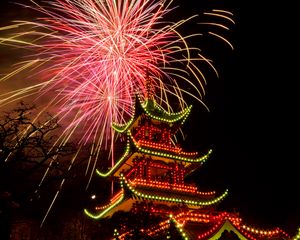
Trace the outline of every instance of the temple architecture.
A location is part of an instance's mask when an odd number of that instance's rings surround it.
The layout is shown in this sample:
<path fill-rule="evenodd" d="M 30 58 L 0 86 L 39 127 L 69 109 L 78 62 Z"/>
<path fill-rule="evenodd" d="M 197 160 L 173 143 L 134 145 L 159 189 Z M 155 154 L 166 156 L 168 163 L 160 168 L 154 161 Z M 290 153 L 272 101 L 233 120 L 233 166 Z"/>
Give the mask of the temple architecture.
<path fill-rule="evenodd" d="M 227 189 L 220 193 L 213 191 L 201 191 L 195 184 L 185 183 L 186 176 L 206 162 L 212 152 L 211 148 L 203 153 L 184 151 L 179 144 L 174 142 L 174 137 L 191 112 L 191 106 L 177 113 L 169 113 L 159 106 L 151 95 L 144 102 L 136 96 L 134 115 L 126 125 L 112 125 L 116 132 L 126 135 L 127 143 L 123 155 L 116 161 L 113 167 L 104 172 L 97 170 L 97 174 L 102 177 L 116 179 L 119 183 L 119 188 L 105 206 L 97 206 L 92 210 L 85 209 L 85 213 L 93 219 L 110 218 L 118 211 L 129 212 L 143 212 L 148 214 L 149 218 L 156 218 L 156 222 L 139 230 L 139 238 L 134 236 L 133 226 L 126 226 L 121 229 L 116 229 L 111 239 L 232 239 L 250 240 L 259 239 L 298 239 L 297 236 L 293 238 L 279 228 L 269 229 L 261 229 L 246 225 L 238 214 L 222 211 L 217 211 L 215 207 L 228 195 Z"/>

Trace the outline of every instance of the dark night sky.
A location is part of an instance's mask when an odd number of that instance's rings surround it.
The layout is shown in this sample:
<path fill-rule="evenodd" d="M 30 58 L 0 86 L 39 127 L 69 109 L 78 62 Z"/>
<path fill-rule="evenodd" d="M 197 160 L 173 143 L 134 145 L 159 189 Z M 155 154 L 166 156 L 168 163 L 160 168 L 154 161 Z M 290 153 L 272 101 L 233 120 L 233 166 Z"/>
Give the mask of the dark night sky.
<path fill-rule="evenodd" d="M 187 144 L 194 148 L 201 148 L 212 147 L 214 151 L 212 158 L 194 176 L 200 184 L 214 188 L 228 188 L 230 193 L 227 199 L 229 206 L 234 205 L 237 211 L 240 211 L 246 222 L 268 226 L 278 226 L 293 233 L 300 224 L 300 205 L 298 170 L 299 152 L 298 139 L 299 129 L 297 81 L 298 74 L 297 57 L 296 32 L 295 5 L 290 1 L 285 1 L 283 6 L 273 2 L 262 5 L 260 1 L 216 0 L 176 0 L 174 5 L 179 5 L 183 15 L 188 16 L 195 13 L 201 14 L 205 10 L 219 8 L 233 12 L 236 23 L 227 35 L 235 48 L 234 52 L 224 47 L 208 45 L 200 48 L 208 50 L 220 74 L 220 79 L 209 79 L 204 100 L 212 112 L 208 113 L 202 106 L 195 106 L 186 124 L 187 138 Z M 1 16 L 8 16 L 1 19 L 2 23 L 11 16 L 16 16 L 16 13 L 10 13 L 14 8 L 7 4 L 8 0 L 1 0 Z"/>
<path fill-rule="evenodd" d="M 297 81 L 296 51 L 300 49 L 296 44 L 295 36 L 296 22 L 294 12 L 295 6 L 290 5 L 262 4 L 257 1 L 248 1 L 242 5 L 233 1 L 223 1 L 224 10 L 229 5 L 235 14 L 236 27 L 231 38 L 236 50 L 231 54 L 226 53 L 226 57 L 220 57 L 224 52 L 217 53 L 214 58 L 220 69 L 221 79 L 208 84 L 207 91 L 207 102 L 213 111 L 206 116 L 209 128 L 208 133 L 204 130 L 205 126 L 201 126 L 197 134 L 201 136 L 202 131 L 209 135 L 209 140 L 215 151 L 215 155 L 200 172 L 207 174 L 212 182 L 218 183 L 223 180 L 223 184 L 228 186 L 230 191 L 230 199 L 247 220 L 253 223 L 259 223 L 263 226 L 268 223 L 283 227 L 292 231 L 300 224 L 300 198 L 297 192 L 299 188 L 298 139 L 299 129 Z M 210 6 L 220 1 L 208 1 Z M 201 1 L 197 1 L 200 9 Z M 196 135 L 194 129 L 191 134 Z"/>
<path fill-rule="evenodd" d="M 231 10 L 235 15 L 236 26 L 232 30 L 230 38 L 235 47 L 234 53 L 222 52 L 215 53 L 214 59 L 221 75 L 220 79 L 209 81 L 207 88 L 207 103 L 213 112 L 204 114 L 204 118 L 207 122 L 208 130 L 204 124 L 196 131 L 191 131 L 192 139 L 208 134 L 209 142 L 215 151 L 214 156 L 199 173 L 206 175 L 210 182 L 229 188 L 230 192 L 229 198 L 249 223 L 258 223 L 262 226 L 273 225 L 292 231 L 300 225 L 300 197 L 297 193 L 299 186 L 298 141 L 299 127 L 297 83 L 296 53 L 299 49 L 296 43 L 295 35 L 296 23 L 295 6 L 289 1 L 281 5 L 274 3 L 262 5 L 261 1 L 244 1 L 243 6 L 238 1 L 204 1 L 209 6 L 217 5 L 221 2 L 224 9 Z M 201 9 L 202 1 L 192 1 Z M 195 126 L 199 120 L 194 120 Z"/>

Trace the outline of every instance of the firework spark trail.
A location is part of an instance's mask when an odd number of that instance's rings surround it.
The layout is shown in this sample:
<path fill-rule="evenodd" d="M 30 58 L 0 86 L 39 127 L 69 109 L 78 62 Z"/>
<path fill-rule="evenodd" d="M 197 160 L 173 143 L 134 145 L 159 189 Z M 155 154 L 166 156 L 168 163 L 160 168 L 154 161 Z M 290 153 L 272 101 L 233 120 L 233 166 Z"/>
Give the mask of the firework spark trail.
<path fill-rule="evenodd" d="M 28 30 L 24 32 L 19 32 L 2 42 L 20 47 L 29 47 L 35 53 L 27 57 L 34 59 L 25 61 L 16 72 L 16 74 L 34 64 L 38 64 L 33 75 L 40 80 L 38 84 L 16 91 L 14 95 L 0 100 L 1 105 L 34 93 L 38 93 L 38 99 L 47 94 L 54 95 L 54 100 L 50 101 L 49 107 L 54 105 L 58 108 L 56 116 L 62 120 L 70 118 L 78 111 L 85 113 L 66 126 L 65 133 L 70 133 L 75 126 L 80 125 L 84 133 L 81 141 L 87 142 L 95 140 L 95 132 L 104 137 L 98 147 L 109 147 L 111 132 L 111 122 L 124 123 L 132 113 L 133 97 L 137 91 L 144 99 L 146 92 L 146 75 L 154 79 L 154 84 L 162 94 L 156 96 L 171 112 L 173 107 L 169 105 L 168 97 L 173 94 L 183 109 L 186 105 L 182 97 L 184 91 L 173 77 L 177 75 L 182 82 L 191 83 L 187 78 L 188 73 L 175 68 L 171 69 L 173 73 L 168 73 L 169 65 L 175 62 L 184 62 L 188 65 L 191 60 L 186 38 L 181 36 L 175 29 L 185 23 L 186 19 L 172 24 L 162 22 L 163 16 L 171 10 L 165 1 L 136 0 L 114 1 L 75 0 L 71 1 L 57 0 L 49 3 L 49 7 L 43 7 L 35 3 L 29 7 L 38 12 L 43 16 L 35 21 L 28 22 L 20 21 L 13 25 L 13 29 L 26 26 Z M 204 90 L 201 79 L 197 83 L 192 85 L 196 92 L 193 96 L 200 101 Z M 33 41 L 27 42 L 18 39 L 28 35 Z M 11 72 L 4 80 L 11 78 L 15 72 Z M 182 54 L 183 59 L 178 59 L 178 51 Z M 204 60 L 200 57 L 192 60 Z M 101 133 L 104 128 L 106 133 Z"/>
<path fill-rule="evenodd" d="M 112 150 L 114 139 L 114 133 L 111 127 L 112 121 L 123 125 L 133 114 L 134 93 L 138 93 L 144 100 L 147 94 L 146 81 L 149 76 L 155 88 L 155 99 L 166 109 L 172 113 L 174 106 L 183 108 L 187 105 L 183 96 L 188 95 L 198 100 L 205 106 L 201 99 L 205 93 L 204 86 L 206 82 L 205 75 L 197 66 L 198 61 L 205 62 L 217 73 L 210 60 L 203 56 L 198 48 L 190 48 L 187 41 L 191 38 L 202 34 L 195 34 L 188 36 L 182 36 L 177 29 L 196 16 L 173 23 L 163 21 L 164 16 L 173 10 L 170 6 L 173 1 L 157 0 L 125 0 L 121 1 L 109 0 L 54 0 L 42 6 L 32 1 L 33 5 L 26 7 L 38 12 L 42 16 L 32 21 L 17 21 L 10 26 L 0 28 L 1 31 L 14 30 L 20 31 L 7 38 L 0 38 L 0 44 L 30 49 L 32 53 L 27 55 L 28 59 L 18 64 L 19 68 L 4 76 L 0 81 L 8 81 L 18 74 L 31 69 L 31 78 L 39 79 L 39 83 L 0 95 L 0 106 L 36 94 L 38 100 L 44 97 L 52 97 L 42 109 L 56 109 L 55 115 L 64 126 L 63 133 L 57 141 L 57 145 L 63 145 L 74 136 L 82 135 L 78 144 L 82 146 L 87 143 L 92 143 L 91 156 L 86 171 L 86 175 L 91 168 L 90 180 L 102 149 Z M 228 12 L 218 10 L 205 14 L 226 19 L 230 19 Z M 211 35 L 223 40 L 231 46 L 229 42 L 216 33 L 210 32 Z M 206 23 L 222 28 L 228 29 L 219 24 Z M 186 90 L 187 85 L 194 91 Z M 40 182 L 42 183 L 48 171 Z M 32 40 L 23 40 L 27 38 Z"/>

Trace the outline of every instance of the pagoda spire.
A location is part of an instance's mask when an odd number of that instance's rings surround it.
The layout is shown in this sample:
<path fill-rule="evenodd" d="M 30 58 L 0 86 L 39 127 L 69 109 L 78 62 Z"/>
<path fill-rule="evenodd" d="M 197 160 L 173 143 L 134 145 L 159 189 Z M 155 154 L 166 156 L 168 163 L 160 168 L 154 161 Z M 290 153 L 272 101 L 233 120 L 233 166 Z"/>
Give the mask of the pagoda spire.
<path fill-rule="evenodd" d="M 152 79 L 147 72 L 145 83 L 146 91 L 146 99 L 151 100 L 153 100 L 154 94 L 154 88 Z"/>

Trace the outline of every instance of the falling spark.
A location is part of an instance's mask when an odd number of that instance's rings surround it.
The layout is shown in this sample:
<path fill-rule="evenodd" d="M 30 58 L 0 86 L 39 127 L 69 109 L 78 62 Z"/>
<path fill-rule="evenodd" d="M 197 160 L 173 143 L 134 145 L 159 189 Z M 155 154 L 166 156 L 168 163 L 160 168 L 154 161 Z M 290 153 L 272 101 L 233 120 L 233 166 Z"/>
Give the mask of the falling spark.
<path fill-rule="evenodd" d="M 78 118 L 73 118 L 64 131 L 66 135 L 79 125 L 82 132 L 81 142 L 97 141 L 97 147 L 109 148 L 109 142 L 112 142 L 111 122 L 124 123 L 132 115 L 133 99 L 134 94 L 139 93 L 143 99 L 146 93 L 146 77 L 152 78 L 154 86 L 163 94 L 156 95 L 157 101 L 164 103 L 169 112 L 173 109 L 166 97 L 171 95 L 176 98 L 179 105 L 183 108 L 187 105 L 182 97 L 182 88 L 178 82 L 173 76 L 177 75 L 184 84 L 188 84 L 192 81 L 187 80 L 188 73 L 184 71 L 185 77 L 177 67 L 172 68 L 172 72 L 168 72 L 170 64 L 184 62 L 188 67 L 190 62 L 206 60 L 198 57 L 191 59 L 189 46 L 186 41 L 188 36 L 183 37 L 176 29 L 190 19 L 180 21 L 172 24 L 162 22 L 162 18 L 171 10 L 170 5 L 163 1 L 137 0 L 113 1 L 75 0 L 71 1 L 57 0 L 49 3 L 48 7 L 41 6 L 33 1 L 34 6 L 26 6 L 39 12 L 43 16 L 35 21 L 19 21 L 12 25 L 14 29 L 19 27 L 21 31 L 13 36 L 2 40 L 2 44 L 10 44 L 19 47 L 25 46 L 36 52 L 17 69 L 1 79 L 8 80 L 18 73 L 26 71 L 34 64 L 39 64 L 32 76 L 41 80 L 38 84 L 19 90 L 0 100 L 2 106 L 14 100 L 20 99 L 27 95 L 38 94 L 38 99 L 50 93 L 53 99 L 48 106 L 57 109 L 57 115 L 62 123 L 68 120 L 79 112 Z M 204 89 L 202 79 L 198 79 L 197 83 L 192 85 L 196 93 L 191 95 L 201 102 Z M 26 36 L 33 40 L 27 42 L 22 39 Z M 179 55 L 184 56 L 178 60 Z M 22 31 L 25 26 L 26 32 Z M 99 137 L 103 138 L 98 142 Z M 194 63 L 193 68 L 197 68 Z"/>
<path fill-rule="evenodd" d="M 91 144 L 91 153 L 85 174 L 90 172 L 89 185 L 98 160 L 101 156 L 101 151 L 106 150 L 113 156 L 114 141 L 116 137 L 111 126 L 113 122 L 123 124 L 133 115 L 134 96 L 137 92 L 143 100 L 147 98 L 147 78 L 151 79 L 154 89 L 154 98 L 169 112 L 177 111 L 188 106 L 183 96 L 191 96 L 201 103 L 206 107 L 202 100 L 205 90 L 206 81 L 205 75 L 198 66 L 199 62 L 206 63 L 218 74 L 210 60 L 200 53 L 200 49 L 189 46 L 189 39 L 203 34 L 196 34 L 185 36 L 181 36 L 179 28 L 196 16 L 173 23 L 163 21 L 164 17 L 172 11 L 172 1 L 162 0 L 125 0 L 121 1 L 109 0 L 54 0 L 43 6 L 31 0 L 32 6 L 21 5 L 36 12 L 41 16 L 31 21 L 15 21 L 11 26 L 1 27 L 0 31 L 16 30 L 15 34 L 6 38 L 0 38 L 0 44 L 12 46 L 30 51 L 26 59 L 17 64 L 17 68 L 0 79 L 0 83 L 12 81 L 20 75 L 25 73 L 31 79 L 35 79 L 31 85 L 15 90 L 0 95 L 0 107 L 4 106 L 18 100 L 28 97 L 36 96 L 35 101 L 47 102 L 41 107 L 41 112 L 51 109 L 55 111 L 55 116 L 64 127 L 62 133 L 55 143 L 59 145 L 63 145 L 79 136 L 79 150 L 86 144 Z M 232 21 L 229 12 L 214 9 L 214 13 L 204 13 Z M 44 222 L 60 190 L 59 188 L 42 222 Z M 216 23 L 208 23 L 213 25 L 227 29 L 226 26 Z M 47 175 L 47 169 L 39 185 L 43 182 Z M 70 168 L 75 160 L 77 153 L 70 163 Z M 222 39 L 232 46 L 226 39 Z M 192 90 L 186 90 L 188 86 Z"/>
<path fill-rule="evenodd" d="M 223 37 L 218 34 L 211 32 L 208 33 L 219 38 L 226 42 L 231 48 L 233 51 L 234 48 L 232 44 L 227 40 Z"/>

